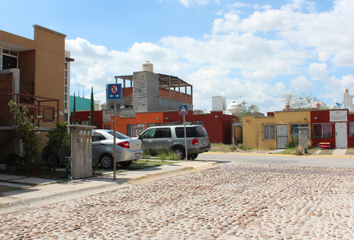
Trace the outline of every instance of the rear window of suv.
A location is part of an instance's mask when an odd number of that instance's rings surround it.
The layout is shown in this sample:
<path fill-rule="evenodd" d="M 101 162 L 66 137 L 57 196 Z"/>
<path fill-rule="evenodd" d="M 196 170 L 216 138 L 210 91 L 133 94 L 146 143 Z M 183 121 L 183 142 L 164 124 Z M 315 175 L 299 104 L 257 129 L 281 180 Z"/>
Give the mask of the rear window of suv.
<path fill-rule="evenodd" d="M 186 127 L 186 131 L 187 137 L 203 137 L 207 136 L 207 132 L 206 131 L 203 127 L 199 126 L 195 127 Z M 177 138 L 184 138 L 184 127 L 176 127 L 175 129 Z"/>

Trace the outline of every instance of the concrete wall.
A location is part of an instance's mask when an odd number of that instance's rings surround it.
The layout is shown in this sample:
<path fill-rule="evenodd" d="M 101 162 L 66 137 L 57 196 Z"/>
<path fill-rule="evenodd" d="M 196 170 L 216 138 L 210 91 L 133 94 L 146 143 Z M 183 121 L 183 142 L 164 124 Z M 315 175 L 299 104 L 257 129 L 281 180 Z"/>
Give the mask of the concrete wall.
<path fill-rule="evenodd" d="M 158 103 L 159 89 L 159 82 L 158 75 L 147 71 L 141 72 L 134 72 L 134 81 L 133 102 L 134 112 L 149 112 L 158 111 L 159 101 Z"/>

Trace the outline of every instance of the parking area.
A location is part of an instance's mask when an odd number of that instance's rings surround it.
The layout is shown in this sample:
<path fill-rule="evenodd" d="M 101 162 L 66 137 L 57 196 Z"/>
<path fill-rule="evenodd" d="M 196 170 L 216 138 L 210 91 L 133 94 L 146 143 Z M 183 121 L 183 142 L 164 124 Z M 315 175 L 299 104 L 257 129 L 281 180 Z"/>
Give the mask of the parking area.
<path fill-rule="evenodd" d="M 19 212 L 4 214 L 0 221 L 0 239 L 36 238 L 49 239 L 116 239 L 265 239 L 353 239 L 354 214 L 353 169 L 345 168 L 294 167 L 284 166 L 264 166 L 225 164 L 219 167 L 170 178 L 128 187 L 80 198 Z"/>

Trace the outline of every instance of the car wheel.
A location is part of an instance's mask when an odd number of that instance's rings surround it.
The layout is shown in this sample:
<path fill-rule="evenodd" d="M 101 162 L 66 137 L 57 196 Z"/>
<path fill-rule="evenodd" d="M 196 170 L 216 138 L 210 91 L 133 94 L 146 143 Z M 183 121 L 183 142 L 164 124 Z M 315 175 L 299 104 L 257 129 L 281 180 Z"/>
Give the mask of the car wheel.
<path fill-rule="evenodd" d="M 179 160 L 181 160 L 185 158 L 184 154 L 185 155 L 184 149 L 180 147 L 176 147 L 173 152 L 175 157 Z"/>
<path fill-rule="evenodd" d="M 130 166 L 132 163 L 132 161 L 125 161 L 123 162 L 119 162 L 120 165 L 125 168 Z"/>
<path fill-rule="evenodd" d="M 190 154 L 192 155 L 188 155 L 188 159 L 190 159 L 195 160 L 198 156 L 198 154 Z"/>
<path fill-rule="evenodd" d="M 108 154 L 105 154 L 101 156 L 100 161 L 101 164 L 103 168 L 107 169 L 109 168 L 110 170 L 113 166 L 113 158 L 112 156 Z"/>

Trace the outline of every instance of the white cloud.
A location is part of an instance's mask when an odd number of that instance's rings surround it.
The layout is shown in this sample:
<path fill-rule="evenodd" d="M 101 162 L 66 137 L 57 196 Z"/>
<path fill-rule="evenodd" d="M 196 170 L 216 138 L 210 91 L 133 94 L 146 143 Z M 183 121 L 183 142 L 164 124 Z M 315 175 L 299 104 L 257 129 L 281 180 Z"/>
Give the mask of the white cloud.
<path fill-rule="evenodd" d="M 214 2 L 218 3 L 220 1 L 218 0 L 179 0 L 181 4 L 186 5 L 184 6 L 190 7 L 188 6 L 194 3 L 198 5 L 203 5 L 208 4 L 212 2 Z"/>
<path fill-rule="evenodd" d="M 311 76 L 313 80 L 322 80 L 326 78 L 329 73 L 329 71 L 327 69 L 327 64 L 325 63 L 311 63 L 309 66 L 309 73 Z"/>
<path fill-rule="evenodd" d="M 291 80 L 291 86 L 294 90 L 299 91 L 311 91 L 316 89 L 316 86 L 311 82 L 304 76 L 300 76 L 296 78 Z"/>
<path fill-rule="evenodd" d="M 354 65 L 354 50 L 347 50 L 345 51 L 341 51 L 336 54 L 335 55 L 332 60 L 334 65 L 337 66 L 342 66 L 353 67 Z"/>

